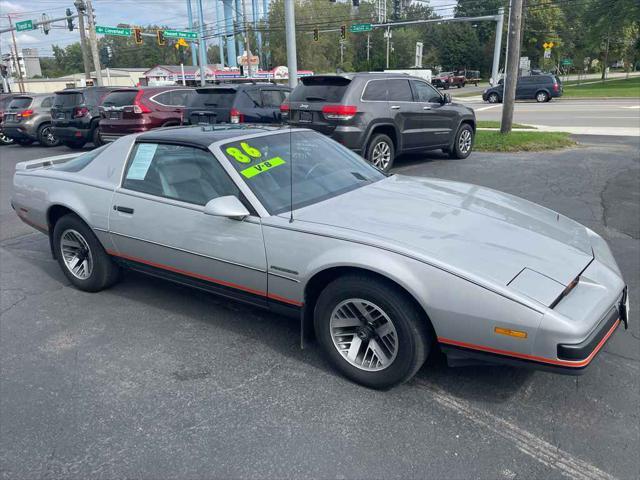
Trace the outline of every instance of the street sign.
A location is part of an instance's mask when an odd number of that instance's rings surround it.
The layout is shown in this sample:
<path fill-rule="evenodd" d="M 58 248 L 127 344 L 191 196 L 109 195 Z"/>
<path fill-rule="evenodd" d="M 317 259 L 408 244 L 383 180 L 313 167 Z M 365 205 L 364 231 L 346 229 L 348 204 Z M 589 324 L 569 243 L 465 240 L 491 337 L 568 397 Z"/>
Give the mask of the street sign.
<path fill-rule="evenodd" d="M 551 49 L 545 49 L 544 54 L 544 58 L 546 59 L 550 59 L 551 57 Z"/>
<path fill-rule="evenodd" d="M 16 23 L 16 31 L 20 32 L 23 31 L 34 30 L 35 28 L 32 20 L 25 20 Z"/>
<path fill-rule="evenodd" d="M 113 27 L 96 25 L 96 33 L 101 34 L 119 36 L 131 36 L 132 32 L 132 28 Z"/>
<path fill-rule="evenodd" d="M 350 32 L 353 33 L 368 32 L 372 30 L 372 24 L 368 23 L 363 23 L 361 24 L 354 24 L 350 26 Z"/>
<path fill-rule="evenodd" d="M 572 59 L 568 58 L 566 58 L 562 60 L 561 63 L 563 66 L 569 66 L 573 65 L 573 63 Z"/>
<path fill-rule="evenodd" d="M 543 45 L 544 49 L 550 49 L 554 47 L 554 42 L 545 42 Z"/>
<path fill-rule="evenodd" d="M 178 49 L 181 47 L 189 48 L 189 45 L 185 40 L 184 38 L 179 38 L 179 39 L 175 44 L 175 48 Z M 166 35 L 166 30 L 165 33 Z"/>
<path fill-rule="evenodd" d="M 171 30 L 165 30 L 164 33 L 165 38 L 185 38 L 191 40 L 196 40 L 198 36 L 196 32 L 181 31 Z"/>

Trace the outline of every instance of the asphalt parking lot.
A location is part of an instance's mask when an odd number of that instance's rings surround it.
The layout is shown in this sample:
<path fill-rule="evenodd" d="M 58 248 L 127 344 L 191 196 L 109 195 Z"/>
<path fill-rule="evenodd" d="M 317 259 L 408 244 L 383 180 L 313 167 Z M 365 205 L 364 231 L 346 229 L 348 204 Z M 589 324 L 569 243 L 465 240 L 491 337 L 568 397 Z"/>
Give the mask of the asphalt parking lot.
<path fill-rule="evenodd" d="M 131 272 L 114 288 L 94 295 L 71 288 L 54 260 L 49 255 L 47 238 L 18 221 L 9 205 L 11 175 L 15 162 L 67 151 L 63 148 L 0 147 L 0 478 L 13 479 L 318 478 L 437 478 L 528 479 L 532 478 L 631 479 L 640 476 L 640 312 L 640 145 L 636 137 L 579 137 L 579 148 L 549 153 L 496 154 L 475 153 L 465 160 L 451 160 L 437 152 L 398 160 L 395 173 L 438 177 L 471 182 L 516 194 L 572 217 L 606 237 L 630 287 L 631 310 L 629 331 L 619 329 L 583 376 L 574 377 L 503 367 L 448 368 L 440 355 L 434 355 L 411 382 L 387 392 L 372 391 L 346 381 L 331 370 L 315 344 L 301 351 L 297 322 Z"/>

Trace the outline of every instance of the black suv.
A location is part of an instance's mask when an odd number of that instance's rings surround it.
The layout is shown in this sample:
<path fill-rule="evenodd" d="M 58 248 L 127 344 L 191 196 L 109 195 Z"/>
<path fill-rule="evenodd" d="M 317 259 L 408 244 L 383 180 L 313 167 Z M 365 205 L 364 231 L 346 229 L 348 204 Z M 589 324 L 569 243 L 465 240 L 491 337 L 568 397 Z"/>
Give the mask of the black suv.
<path fill-rule="evenodd" d="M 63 144 L 74 149 L 82 148 L 88 142 L 93 142 L 95 146 L 101 145 L 99 127 L 100 113 L 98 108 L 103 98 L 116 87 L 88 87 L 81 89 L 68 89 L 56 92 L 51 112 L 53 132 L 56 137 L 60 139 Z"/>
<path fill-rule="evenodd" d="M 426 81 L 412 76 L 380 73 L 357 73 L 338 75 L 304 77 L 281 108 L 284 118 L 293 126 L 310 128 L 330 136 L 335 140 L 360 154 L 378 168 L 387 171 L 392 167 L 395 156 L 412 151 L 441 149 L 455 158 L 465 158 L 471 153 L 476 123 L 473 109 L 457 104 L 452 104 L 449 94 L 442 95 Z"/>
<path fill-rule="evenodd" d="M 558 78 L 554 75 L 548 74 L 535 75 L 519 77 L 517 81 L 516 92 L 516 99 L 534 99 L 538 102 L 547 102 L 554 98 L 562 96 L 563 91 L 562 84 Z M 502 103 L 504 86 L 502 79 L 498 85 L 484 90 L 482 97 L 484 101 L 491 103 Z"/>
<path fill-rule="evenodd" d="M 245 84 L 225 84 L 209 87 L 196 88 L 195 92 L 189 97 L 187 107 L 184 112 L 183 123 L 188 124 L 239 123 L 281 123 L 280 106 L 290 93 L 289 87 L 268 83 L 247 83 Z"/>

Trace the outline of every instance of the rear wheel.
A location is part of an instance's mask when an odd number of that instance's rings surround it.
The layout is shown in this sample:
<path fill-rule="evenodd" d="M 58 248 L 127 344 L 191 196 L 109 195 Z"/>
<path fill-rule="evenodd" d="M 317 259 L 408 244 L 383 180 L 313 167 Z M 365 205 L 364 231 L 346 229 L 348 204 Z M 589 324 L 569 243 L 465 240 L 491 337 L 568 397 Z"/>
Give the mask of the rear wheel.
<path fill-rule="evenodd" d="M 83 148 L 86 142 L 84 141 L 66 141 L 62 143 L 69 148 L 74 149 L 79 149 Z"/>
<path fill-rule="evenodd" d="M 38 132 L 38 140 L 41 145 L 47 147 L 54 147 L 59 145 L 60 141 L 53 133 L 52 128 L 50 124 L 44 124 L 39 127 Z"/>
<path fill-rule="evenodd" d="M 96 125 L 93 130 L 92 135 L 92 143 L 93 143 L 95 147 L 99 147 L 103 145 L 104 145 L 104 143 L 101 137 L 101 131 L 99 125 Z"/>
<path fill-rule="evenodd" d="M 14 140 L 3 133 L 0 133 L 0 145 L 9 145 L 14 143 Z"/>
<path fill-rule="evenodd" d="M 68 214 L 58 220 L 54 227 L 53 236 L 54 246 L 59 265 L 70 282 L 79 289 L 90 292 L 97 292 L 114 284 L 119 279 L 119 268 L 108 255 L 91 229 L 76 215 Z"/>
<path fill-rule="evenodd" d="M 333 366 L 351 380 L 372 388 L 386 389 L 409 380 L 423 364 L 429 354 L 430 338 L 424 314 L 414 303 L 405 292 L 395 285 L 364 274 L 357 274 L 338 278 L 329 284 L 320 295 L 314 311 L 314 324 L 316 336 Z"/>
<path fill-rule="evenodd" d="M 536 101 L 539 103 L 543 103 L 548 101 L 549 100 L 549 96 L 546 92 L 542 91 L 540 91 L 536 93 Z"/>
<path fill-rule="evenodd" d="M 376 167 L 385 172 L 389 171 L 393 166 L 395 151 L 393 142 L 390 137 L 384 134 L 375 134 L 369 143 L 366 154 L 366 159 Z"/>
<path fill-rule="evenodd" d="M 497 93 L 490 93 L 488 97 L 488 102 L 493 104 L 501 102 L 500 101 L 500 99 Z"/>
<path fill-rule="evenodd" d="M 458 130 L 455 137 L 453 147 L 449 151 L 449 156 L 452 158 L 463 159 L 468 157 L 472 150 L 474 135 L 473 128 L 468 124 L 462 124 Z"/>

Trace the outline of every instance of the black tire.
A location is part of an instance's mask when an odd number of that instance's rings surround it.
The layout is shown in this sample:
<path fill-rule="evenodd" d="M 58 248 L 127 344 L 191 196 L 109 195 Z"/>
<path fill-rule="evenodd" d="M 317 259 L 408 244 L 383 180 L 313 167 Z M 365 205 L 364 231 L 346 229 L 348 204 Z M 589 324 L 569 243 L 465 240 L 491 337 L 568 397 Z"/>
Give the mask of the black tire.
<path fill-rule="evenodd" d="M 65 275 L 74 286 L 81 290 L 89 292 L 96 292 L 112 286 L 119 278 L 120 269 L 106 252 L 93 232 L 80 218 L 73 214 L 69 214 L 62 217 L 56 222 L 53 232 L 53 244 L 58 262 Z M 85 279 L 75 275 L 67 265 L 61 247 L 62 236 L 66 234 L 71 231 L 73 236 L 82 238 L 86 245 L 84 249 L 89 253 L 81 252 L 91 265 L 90 271 Z"/>
<path fill-rule="evenodd" d="M 452 147 L 449 150 L 449 158 L 464 159 L 468 157 L 472 151 L 474 138 L 474 132 L 472 127 L 468 124 L 462 124 L 456 133 Z"/>
<path fill-rule="evenodd" d="M 317 339 L 333 367 L 349 379 L 371 388 L 387 389 L 411 379 L 424 363 L 429 353 L 432 341 L 425 314 L 419 309 L 405 291 L 394 284 L 366 274 L 352 274 L 335 280 L 325 287 L 317 301 L 314 312 L 314 326 Z M 395 328 L 396 354 L 387 366 L 376 371 L 369 371 L 354 365 L 340 353 L 332 338 L 331 325 L 331 318 L 334 311 L 341 303 L 351 299 L 367 301 L 382 310 Z M 378 346 L 388 344 L 374 333 L 372 339 L 376 340 Z M 364 340 L 360 344 L 359 357 L 363 350 L 366 359 L 366 345 Z M 385 317 L 378 317 L 375 324 Z M 362 330 L 370 327 L 358 327 Z"/>
<path fill-rule="evenodd" d="M 100 129 L 99 125 L 96 125 L 93 130 L 92 133 L 92 142 L 96 148 L 101 146 L 105 144 L 101 137 Z"/>
<path fill-rule="evenodd" d="M 365 157 L 367 161 L 381 170 L 387 172 L 392 168 L 395 158 L 395 148 L 392 139 L 386 134 L 379 133 L 373 135 L 368 144 Z M 376 154 L 376 148 L 381 149 L 380 154 L 384 153 L 385 148 L 380 145 L 385 143 L 389 153 L 389 157 L 386 161 L 382 157 L 379 161 L 374 158 Z"/>
<path fill-rule="evenodd" d="M 444 89 L 447 90 L 451 87 L 450 86 L 448 82 L 446 83 L 444 83 Z"/>
<path fill-rule="evenodd" d="M 22 146 L 28 146 L 34 143 L 34 140 L 25 138 L 20 138 L 22 139 L 14 139 L 15 143 L 16 143 Z"/>
<path fill-rule="evenodd" d="M 544 103 L 548 101 L 549 99 L 550 98 L 548 93 L 544 91 L 540 91 L 536 93 L 535 98 L 538 103 Z"/>
<path fill-rule="evenodd" d="M 51 124 L 42 124 L 38 129 L 38 140 L 41 145 L 45 147 L 54 147 L 60 145 L 60 140 L 52 134 L 52 129 Z"/>
<path fill-rule="evenodd" d="M 488 102 L 493 104 L 498 103 L 500 103 L 501 100 L 498 94 L 494 92 L 491 92 L 487 98 Z"/>
<path fill-rule="evenodd" d="M 14 143 L 14 140 L 3 133 L 0 133 L 0 145 L 10 145 Z"/>
<path fill-rule="evenodd" d="M 66 142 L 61 142 L 67 147 L 75 150 L 83 148 L 86 142 L 84 141 L 64 141 Z"/>

